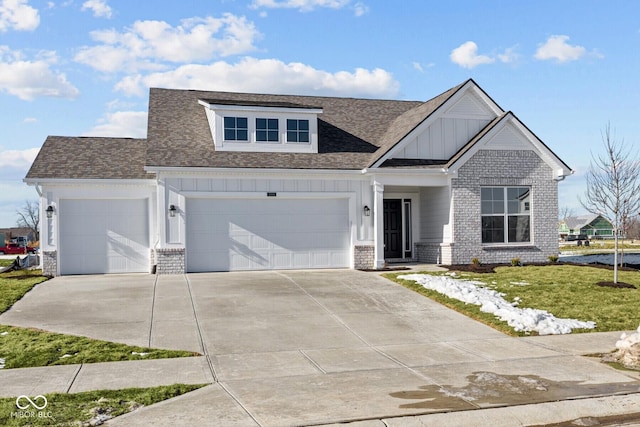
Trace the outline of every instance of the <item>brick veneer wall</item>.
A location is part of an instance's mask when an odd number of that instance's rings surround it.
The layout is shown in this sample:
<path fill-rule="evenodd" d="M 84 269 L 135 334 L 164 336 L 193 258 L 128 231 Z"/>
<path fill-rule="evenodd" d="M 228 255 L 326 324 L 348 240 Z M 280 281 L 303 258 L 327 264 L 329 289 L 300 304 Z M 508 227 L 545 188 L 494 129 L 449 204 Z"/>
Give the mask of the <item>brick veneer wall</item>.
<path fill-rule="evenodd" d="M 443 264 L 447 265 L 452 264 L 452 251 L 453 245 L 446 243 L 433 243 L 419 242 L 415 244 L 418 262 L 432 264 Z"/>
<path fill-rule="evenodd" d="M 42 261 L 43 275 L 46 276 L 55 277 L 57 274 L 57 251 L 42 251 Z"/>
<path fill-rule="evenodd" d="M 546 262 L 549 255 L 558 253 L 557 217 L 558 209 L 558 188 L 551 169 L 534 151 L 520 150 L 480 150 L 458 170 L 457 178 L 452 179 L 452 200 L 454 212 L 452 259 L 453 264 L 468 264 L 476 256 L 483 263 L 508 263 L 513 258 L 519 257 L 523 263 L 532 262 Z M 524 246 L 483 246 L 481 240 L 480 190 L 482 186 L 531 186 L 531 244 Z"/>
<path fill-rule="evenodd" d="M 156 250 L 156 261 L 157 263 L 156 274 L 184 274 L 186 270 L 185 261 L 185 248 L 160 248 Z"/>
<path fill-rule="evenodd" d="M 354 269 L 364 270 L 375 269 L 375 247 L 371 245 L 356 245 L 354 248 Z"/>

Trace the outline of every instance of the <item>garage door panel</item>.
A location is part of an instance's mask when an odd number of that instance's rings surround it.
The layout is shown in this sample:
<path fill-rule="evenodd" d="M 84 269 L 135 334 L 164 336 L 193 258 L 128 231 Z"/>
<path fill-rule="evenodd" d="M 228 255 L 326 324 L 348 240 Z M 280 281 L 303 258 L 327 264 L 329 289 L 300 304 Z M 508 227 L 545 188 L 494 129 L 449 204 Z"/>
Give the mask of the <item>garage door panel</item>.
<path fill-rule="evenodd" d="M 350 263 L 350 225 L 347 199 L 187 199 L 187 271 L 211 271 L 337 267 L 348 267 Z"/>
<path fill-rule="evenodd" d="M 69 199 L 60 201 L 60 266 L 61 274 L 89 274 L 144 272 L 149 272 L 149 247 L 147 207 L 147 199 L 125 199 L 77 200 Z"/>

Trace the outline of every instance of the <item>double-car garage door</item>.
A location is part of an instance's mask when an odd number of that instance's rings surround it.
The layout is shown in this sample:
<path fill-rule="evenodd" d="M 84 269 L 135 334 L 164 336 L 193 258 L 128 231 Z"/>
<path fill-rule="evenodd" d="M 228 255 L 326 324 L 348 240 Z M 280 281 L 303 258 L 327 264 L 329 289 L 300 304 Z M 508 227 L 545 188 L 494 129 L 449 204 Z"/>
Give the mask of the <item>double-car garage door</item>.
<path fill-rule="evenodd" d="M 255 199 L 213 198 L 187 198 L 186 239 L 186 252 L 187 272 L 284 269 L 327 268 L 350 267 L 350 227 L 348 198 L 326 199 L 289 199 L 274 197 Z"/>

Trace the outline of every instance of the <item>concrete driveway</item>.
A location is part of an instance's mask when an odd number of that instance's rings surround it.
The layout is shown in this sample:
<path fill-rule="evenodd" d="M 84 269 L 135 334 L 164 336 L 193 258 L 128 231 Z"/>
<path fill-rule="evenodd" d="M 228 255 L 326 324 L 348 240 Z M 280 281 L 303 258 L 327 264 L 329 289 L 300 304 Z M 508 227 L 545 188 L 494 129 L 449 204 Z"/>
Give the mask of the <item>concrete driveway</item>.
<path fill-rule="evenodd" d="M 0 323 L 32 327 L 143 346 L 190 350 L 203 353 L 214 384 L 205 388 L 110 421 L 109 425 L 183 425 L 216 423 L 227 426 L 283 426 L 386 419 L 389 426 L 395 417 L 472 409 L 500 407 L 614 394 L 637 393 L 640 389 L 637 379 L 575 354 L 610 350 L 616 340 L 608 334 L 599 341 L 595 333 L 587 351 L 578 344 L 575 352 L 547 340 L 510 338 L 372 273 L 346 270 L 310 271 L 191 274 L 181 276 L 120 275 L 60 277 L 39 285 L 0 318 Z"/>

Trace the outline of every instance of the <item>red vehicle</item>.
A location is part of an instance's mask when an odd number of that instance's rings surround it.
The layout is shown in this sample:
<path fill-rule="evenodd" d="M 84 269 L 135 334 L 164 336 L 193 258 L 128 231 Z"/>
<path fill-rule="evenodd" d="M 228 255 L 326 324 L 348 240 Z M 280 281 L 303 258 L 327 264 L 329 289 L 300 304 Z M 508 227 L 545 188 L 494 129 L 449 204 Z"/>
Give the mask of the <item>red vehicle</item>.
<path fill-rule="evenodd" d="M 0 255 L 9 254 L 18 254 L 35 253 L 36 249 L 32 247 L 26 246 L 26 247 L 18 245 L 17 243 L 10 243 L 4 247 L 0 247 Z"/>

